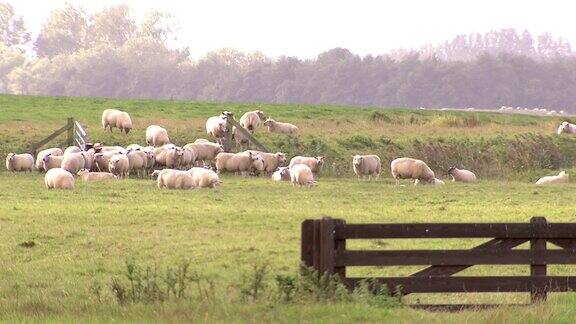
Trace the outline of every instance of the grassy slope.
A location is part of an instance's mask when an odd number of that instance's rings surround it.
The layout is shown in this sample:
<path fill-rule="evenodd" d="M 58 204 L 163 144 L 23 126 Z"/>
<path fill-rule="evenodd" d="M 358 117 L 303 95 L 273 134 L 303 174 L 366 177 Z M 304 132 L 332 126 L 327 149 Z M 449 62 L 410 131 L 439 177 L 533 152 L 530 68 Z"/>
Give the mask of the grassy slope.
<path fill-rule="evenodd" d="M 527 222 L 532 215 L 546 215 L 550 221 L 576 221 L 572 194 L 575 184 L 558 187 L 536 188 L 530 184 L 486 181 L 473 185 L 449 184 L 442 188 L 408 186 L 396 188 L 387 180 L 371 183 L 360 183 L 350 179 L 321 178 L 317 189 L 297 191 L 286 184 L 274 184 L 265 179 L 244 179 L 227 175 L 221 191 L 158 191 L 151 180 L 127 180 L 111 184 L 81 183 L 72 192 L 54 192 L 43 189 L 41 176 L 36 174 L 9 175 L 4 172 L 0 174 L 0 224 L 3 233 L 0 242 L 0 319 L 17 320 L 28 318 L 75 321 L 82 319 L 97 321 L 141 319 L 235 321 L 298 321 L 311 318 L 321 321 L 348 322 L 354 320 L 443 321 L 499 322 L 518 321 L 567 320 L 575 315 L 572 309 L 574 295 L 555 294 L 545 306 L 515 311 L 504 309 L 487 312 L 467 312 L 460 314 L 433 314 L 405 309 L 384 309 L 359 303 L 324 305 L 245 304 L 238 301 L 238 280 L 255 264 L 270 262 L 273 273 L 294 273 L 299 259 L 299 225 L 302 220 L 326 215 L 345 218 L 348 222 L 503 221 Z M 98 126 L 100 111 L 105 108 L 120 107 L 131 112 L 139 124 L 164 121 L 179 140 L 190 141 L 202 133 L 203 119 L 224 109 L 239 113 L 255 106 L 166 102 L 44 98 L 1 96 L 0 101 L 0 144 L 4 149 L 24 144 L 25 139 L 6 136 L 18 127 L 26 135 L 31 129 L 40 134 L 59 126 L 67 115 L 76 116 L 89 126 L 92 136 L 123 144 L 126 139 L 117 134 L 103 135 Z M 424 125 L 398 122 L 418 118 L 438 136 L 493 136 L 501 132 L 549 132 L 555 120 L 545 118 L 491 114 L 477 114 L 486 123 L 469 131 L 444 124 L 444 120 L 463 113 L 389 111 L 383 112 L 391 121 L 371 122 L 370 118 L 375 110 L 331 107 L 262 106 L 271 116 L 305 125 L 304 136 L 321 137 L 332 143 L 355 134 L 355 130 L 376 136 L 416 137 Z M 220 304 L 181 304 L 118 306 L 108 292 L 101 302 L 96 301 L 88 288 L 96 281 L 108 285 L 112 277 L 122 274 L 125 259 L 135 258 L 146 263 L 173 263 L 183 258 L 191 259 L 193 270 L 218 282 Z M 471 247 L 478 241 L 443 242 L 436 241 L 418 242 L 401 240 L 392 242 L 373 241 L 351 242 L 350 247 L 379 248 Z M 497 269 L 478 267 L 468 270 L 467 274 L 526 274 L 529 269 L 504 266 Z M 358 268 L 350 270 L 353 275 L 396 275 L 409 273 L 411 269 Z M 443 295 L 442 302 L 500 301 L 496 295 Z M 575 269 L 567 267 L 551 267 L 550 274 L 565 274 Z M 129 141 L 142 142 L 143 130 L 139 129 L 129 135 Z M 526 302 L 527 294 L 506 296 L 505 301 Z M 18 245 L 31 239 L 38 245 L 29 249 Z M 438 296 L 418 296 L 422 302 L 438 301 Z M 321 129 L 312 127 L 315 117 L 321 117 Z"/>

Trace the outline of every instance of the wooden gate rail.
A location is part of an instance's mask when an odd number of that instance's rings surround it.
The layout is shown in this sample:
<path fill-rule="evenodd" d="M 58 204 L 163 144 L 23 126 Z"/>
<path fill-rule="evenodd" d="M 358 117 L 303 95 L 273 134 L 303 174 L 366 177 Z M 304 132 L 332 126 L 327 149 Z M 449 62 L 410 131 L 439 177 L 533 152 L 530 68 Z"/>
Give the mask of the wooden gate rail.
<path fill-rule="evenodd" d="M 369 279 L 386 286 L 391 294 L 399 292 L 403 295 L 414 293 L 483 292 L 530 292 L 532 303 L 545 300 L 548 292 L 563 292 L 576 290 L 576 276 L 547 276 L 547 264 L 576 264 L 576 223 L 548 223 L 544 217 L 533 217 L 530 223 L 476 223 L 396 224 L 348 224 L 342 219 L 325 218 L 317 220 L 305 220 L 302 225 L 301 258 L 303 265 L 314 268 L 320 274 L 337 275 L 349 289 L 354 289 L 360 282 Z M 346 250 L 346 241 L 350 239 L 407 239 L 417 239 L 438 238 L 492 238 L 488 241 L 468 250 Z M 422 265 L 427 267 L 406 277 L 351 278 L 346 276 L 346 268 L 350 266 L 405 266 L 408 265 Z M 512 265 L 530 265 L 530 276 L 451 276 L 475 265 Z M 530 249 L 512 249 L 527 242 L 530 242 Z M 547 249 L 547 241 L 561 248 L 552 250 Z M 435 308 L 440 305 L 427 305 Z"/>
<path fill-rule="evenodd" d="M 43 139 L 37 142 L 30 145 L 28 151 L 34 155 L 36 155 L 37 151 L 42 147 L 57 137 L 66 132 L 67 134 L 66 145 L 70 146 L 75 145 L 83 149 L 85 149 L 88 142 L 88 137 L 87 133 L 79 122 L 74 120 L 74 118 L 67 118 L 67 124 L 55 131 L 51 134 Z"/>

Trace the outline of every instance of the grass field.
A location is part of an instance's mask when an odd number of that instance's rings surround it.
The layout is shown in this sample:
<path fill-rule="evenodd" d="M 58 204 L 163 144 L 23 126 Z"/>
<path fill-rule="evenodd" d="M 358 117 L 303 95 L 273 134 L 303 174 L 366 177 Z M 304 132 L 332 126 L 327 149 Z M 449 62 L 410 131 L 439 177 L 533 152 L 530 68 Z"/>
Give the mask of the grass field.
<path fill-rule="evenodd" d="M 224 176 L 224 185 L 218 190 L 169 191 L 156 189 L 153 179 L 131 179 L 109 183 L 78 183 L 73 191 L 47 191 L 41 174 L 9 174 L 2 169 L 0 173 L 0 218 L 0 319 L 8 322 L 33 321 L 71 322 L 195 321 L 216 322 L 349 322 L 353 321 L 438 322 L 570 322 L 576 315 L 574 294 L 551 294 L 548 302 L 541 306 L 446 314 L 412 310 L 390 300 L 382 302 L 356 294 L 339 298 L 310 300 L 305 298 L 284 302 L 279 298 L 275 276 L 296 276 L 299 263 L 299 231 L 301 220 L 326 216 L 345 219 L 350 223 L 389 222 L 528 222 L 532 216 L 543 215 L 551 222 L 575 222 L 576 216 L 573 194 L 576 183 L 536 188 L 527 177 L 513 182 L 491 179 L 470 185 L 448 183 L 442 187 L 395 186 L 389 177 L 373 183 L 360 182 L 345 174 L 322 176 L 314 190 L 297 190 L 285 183 L 273 183 L 267 179 Z M 518 115 L 476 114 L 421 111 L 361 109 L 338 107 L 274 106 L 261 105 L 270 115 L 304 125 L 302 140 L 307 145 L 320 139 L 338 158 L 359 149 L 346 145 L 346 140 L 360 133 L 370 139 L 385 136 L 400 143 L 417 139 L 424 130 L 434 130 L 433 138 L 511 137 L 526 133 L 545 135 L 552 132 L 557 119 Z M 1 96 L 0 101 L 0 146 L 3 152 L 20 150 L 36 137 L 58 127 L 67 116 L 74 116 L 87 125 L 92 138 L 120 144 L 143 141 L 143 131 L 140 127 L 127 136 L 103 134 L 98 125 L 100 111 L 105 108 L 119 107 L 129 110 L 140 124 L 164 122 L 181 143 L 203 136 L 203 119 L 222 110 L 241 112 L 260 105 L 250 105 L 21 97 Z M 187 298 L 156 302 L 119 303 L 112 286 L 115 279 L 126 283 L 126 262 L 162 270 L 184 261 L 190 261 L 190 272 L 198 276 L 199 286 L 190 285 Z M 366 240 L 350 243 L 350 247 L 374 249 L 470 248 L 479 240 L 423 241 L 398 240 L 394 241 Z M 478 303 L 483 302 L 527 302 L 527 294 L 458 294 L 408 296 L 404 302 Z M 497 267 L 473 267 L 462 274 L 524 275 L 529 273 L 528 267 L 501 266 Z M 268 265 L 259 298 L 246 298 L 246 290 L 255 274 L 254 266 Z M 417 268 L 350 268 L 351 275 L 404 275 Z M 574 266 L 549 267 L 549 274 L 574 274 Z M 259 135 L 270 146 L 281 139 L 272 136 Z M 542 169 L 541 173 L 555 171 Z"/>

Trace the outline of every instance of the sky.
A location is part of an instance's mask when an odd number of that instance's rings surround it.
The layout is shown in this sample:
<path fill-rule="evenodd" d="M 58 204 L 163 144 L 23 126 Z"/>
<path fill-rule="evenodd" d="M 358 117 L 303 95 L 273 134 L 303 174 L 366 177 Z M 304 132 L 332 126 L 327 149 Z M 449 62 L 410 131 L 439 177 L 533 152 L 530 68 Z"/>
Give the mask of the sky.
<path fill-rule="evenodd" d="M 398 48 L 417 48 L 426 43 L 436 44 L 451 39 L 457 35 L 475 32 L 483 33 L 492 29 L 513 28 L 520 30 L 528 29 L 533 35 L 548 32 L 576 44 L 576 21 L 574 17 L 575 4 L 570 1 L 548 0 L 544 1 L 488 0 L 467 1 L 439 0 L 352 1 L 300 0 L 279 1 L 273 0 L 155 0 L 0 0 L 11 3 L 19 15 L 23 15 L 28 28 L 35 37 L 52 10 L 64 7 L 67 3 L 83 7 L 89 13 L 94 13 L 106 7 L 118 4 L 127 4 L 137 20 L 142 19 L 152 9 L 163 10 L 172 14 L 174 21 L 179 28 L 172 46 L 189 47 L 192 58 L 199 58 L 211 51 L 223 48 L 233 48 L 247 52 L 259 51 L 271 57 L 283 55 L 313 58 L 322 52 L 335 47 L 344 47 L 359 55 L 379 55 Z"/>

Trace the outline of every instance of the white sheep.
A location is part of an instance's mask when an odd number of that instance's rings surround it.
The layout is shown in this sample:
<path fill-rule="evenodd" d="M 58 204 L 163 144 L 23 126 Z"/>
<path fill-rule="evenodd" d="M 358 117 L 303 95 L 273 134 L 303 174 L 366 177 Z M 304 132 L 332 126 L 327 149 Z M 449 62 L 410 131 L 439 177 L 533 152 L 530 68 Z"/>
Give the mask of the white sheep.
<path fill-rule="evenodd" d="M 422 182 L 418 179 L 417 178 L 414 182 L 415 187 L 416 186 L 420 184 L 424 185 L 428 184 L 437 185 L 444 185 L 445 183 L 445 182 L 437 178 L 434 178 L 434 181 L 430 183 L 424 182 Z"/>
<path fill-rule="evenodd" d="M 131 144 L 126 147 L 126 151 L 141 151 L 145 148 L 144 147 L 138 144 Z"/>
<path fill-rule="evenodd" d="M 83 152 L 83 156 L 85 161 L 84 166 L 85 169 L 92 170 L 94 166 L 94 160 L 95 150 L 92 148 L 91 148 L 86 151 Z"/>
<path fill-rule="evenodd" d="M 104 153 L 96 153 L 94 156 L 94 163 L 96 167 L 95 169 L 101 172 L 109 172 L 109 162 L 112 157 L 113 156 L 119 153 L 115 152 L 106 152 Z"/>
<path fill-rule="evenodd" d="M 459 169 L 454 166 L 453 165 L 450 169 L 449 167 L 448 173 L 452 176 L 454 183 L 455 181 L 462 182 L 473 182 L 477 179 L 476 175 L 472 172 L 468 170 L 463 169 Z"/>
<path fill-rule="evenodd" d="M 270 153 L 253 150 L 245 151 L 246 152 L 251 152 L 255 154 L 259 154 L 263 158 L 264 162 L 264 172 L 271 173 L 278 169 L 278 167 L 282 166 L 286 163 L 287 159 L 287 154 L 282 152 Z"/>
<path fill-rule="evenodd" d="M 45 175 L 45 184 L 48 189 L 73 189 L 74 187 L 75 181 L 74 177 L 71 173 L 66 170 L 62 168 L 54 168 L 47 171 Z"/>
<path fill-rule="evenodd" d="M 110 172 L 119 177 L 120 178 L 124 178 L 128 176 L 130 170 L 129 166 L 130 166 L 128 157 L 126 155 L 122 154 L 115 154 L 110 158 L 108 167 Z"/>
<path fill-rule="evenodd" d="M 571 134 L 575 134 L 576 132 L 576 125 L 565 121 L 561 123 L 557 130 L 557 134 L 559 135 L 563 133 Z"/>
<path fill-rule="evenodd" d="M 189 171 L 185 171 L 170 169 L 164 169 L 162 170 L 157 170 L 152 173 L 152 176 L 157 176 L 157 185 L 160 190 L 165 188 L 170 189 L 194 189 L 194 183 L 192 175 Z"/>
<path fill-rule="evenodd" d="M 27 171 L 32 172 L 34 168 L 34 157 L 30 154 L 26 153 L 22 154 L 9 153 L 6 158 L 6 166 L 7 170 L 11 172 L 22 171 Z"/>
<path fill-rule="evenodd" d="M 41 169 L 45 172 L 51 169 L 56 168 L 61 168 L 62 161 L 64 157 L 61 155 L 59 155 L 45 154 L 42 160 L 42 165 Z"/>
<path fill-rule="evenodd" d="M 290 171 L 289 167 L 279 167 L 272 175 L 271 177 L 273 181 L 289 181 L 291 180 Z"/>
<path fill-rule="evenodd" d="M 266 119 L 265 113 L 259 110 L 255 110 L 257 111 L 250 111 L 245 113 L 240 119 L 239 124 L 249 132 L 253 134 L 258 126 L 262 123 L 262 121 Z"/>
<path fill-rule="evenodd" d="M 209 169 L 201 167 L 192 167 L 189 171 L 192 176 L 193 184 L 195 188 L 215 188 L 221 184 L 222 182 L 219 177 L 217 173 Z"/>
<path fill-rule="evenodd" d="M 187 144 L 182 148 L 192 150 L 196 157 L 195 162 L 201 162 L 205 165 L 211 165 L 213 160 L 215 160 L 217 155 L 224 152 L 224 147 L 220 144 L 209 142 L 202 142 L 198 143 L 193 143 Z"/>
<path fill-rule="evenodd" d="M 161 166 L 165 166 L 166 164 L 166 159 L 167 155 L 170 150 L 173 150 L 177 147 L 173 144 L 166 144 L 162 146 L 157 148 L 154 148 L 153 151 L 154 152 L 156 165 Z"/>
<path fill-rule="evenodd" d="M 187 169 L 191 168 L 194 164 L 197 158 L 196 153 L 193 149 L 189 148 L 183 148 L 183 153 L 181 158 L 180 159 L 180 168 L 183 169 Z"/>
<path fill-rule="evenodd" d="M 536 185 L 553 184 L 565 183 L 569 182 L 569 176 L 565 171 L 561 171 L 558 175 L 552 176 L 546 176 L 542 177 L 535 183 Z"/>
<path fill-rule="evenodd" d="M 324 157 L 322 156 L 313 157 L 295 156 L 290 161 L 289 166 L 291 169 L 294 165 L 299 164 L 304 164 L 308 166 L 312 171 L 314 174 L 320 173 L 324 164 Z"/>
<path fill-rule="evenodd" d="M 231 112 L 225 111 L 221 115 L 208 118 L 206 122 L 206 130 L 207 134 L 219 140 L 225 137 L 227 126 L 229 116 L 230 118 L 233 114 Z"/>
<path fill-rule="evenodd" d="M 66 155 L 70 153 L 78 153 L 82 152 L 82 149 L 80 147 L 76 146 L 69 146 L 64 150 L 63 155 Z"/>
<path fill-rule="evenodd" d="M 93 148 L 96 153 L 106 153 L 110 152 L 119 153 L 125 152 L 127 150 L 124 147 L 120 146 L 105 146 L 100 143 L 95 143 L 92 148 Z"/>
<path fill-rule="evenodd" d="M 46 155 L 50 154 L 53 156 L 61 156 L 64 154 L 61 148 L 50 148 L 40 151 L 37 155 L 35 165 L 36 169 L 40 171 L 44 170 L 43 169 L 43 160 Z"/>
<path fill-rule="evenodd" d="M 232 138 L 235 142 L 237 147 L 244 148 L 249 148 L 250 146 L 250 140 L 248 136 L 247 136 L 235 126 L 233 126 L 232 131 Z"/>
<path fill-rule="evenodd" d="M 145 176 L 148 163 L 148 158 L 147 153 L 139 150 L 134 151 L 129 151 L 126 155 L 128 159 L 129 163 L 129 172 L 135 172 L 137 176 L 141 177 Z"/>
<path fill-rule="evenodd" d="M 250 152 L 244 152 L 240 153 L 219 153 L 216 158 L 216 167 L 218 174 L 225 171 L 232 172 L 242 172 L 242 173 L 259 171 L 260 172 L 264 170 L 264 163 L 263 159 L 261 155 Z"/>
<path fill-rule="evenodd" d="M 132 128 L 132 121 L 130 115 L 126 112 L 115 109 L 107 109 L 103 111 L 102 118 L 102 125 L 105 130 L 109 129 L 111 133 L 114 127 L 118 128 L 122 131 L 124 131 L 127 135 Z"/>
<path fill-rule="evenodd" d="M 290 123 L 282 122 L 278 122 L 272 119 L 266 119 L 268 120 L 264 121 L 263 125 L 267 127 L 269 132 L 283 134 L 295 137 L 299 135 L 298 134 L 299 130 L 297 126 Z"/>
<path fill-rule="evenodd" d="M 396 185 L 398 185 L 400 179 L 418 179 L 425 182 L 430 183 L 434 183 L 435 175 L 433 171 L 428 167 L 426 163 L 420 160 L 404 157 L 406 158 L 397 158 L 391 162 L 391 172 L 393 177 L 396 181 Z"/>
<path fill-rule="evenodd" d="M 64 154 L 63 159 L 61 163 L 61 168 L 66 170 L 67 171 L 72 174 L 75 174 L 80 170 L 84 168 L 85 164 L 84 152 L 81 152 L 77 153 L 66 153 Z"/>
<path fill-rule="evenodd" d="M 357 176 L 359 181 L 366 176 L 370 181 L 373 174 L 377 180 L 380 175 L 381 171 L 381 162 L 380 158 L 376 155 L 354 155 L 352 163 L 354 172 Z"/>
<path fill-rule="evenodd" d="M 175 147 L 166 151 L 165 162 L 165 166 L 169 168 L 174 169 L 180 168 L 180 167 L 184 153 L 184 149 L 179 147 Z"/>
<path fill-rule="evenodd" d="M 107 172 L 89 172 L 91 171 L 87 169 L 83 169 L 79 171 L 78 170 L 77 174 L 82 181 L 98 181 L 109 180 L 113 180 L 117 179 L 117 176 L 111 173 Z"/>
<path fill-rule="evenodd" d="M 300 187 L 305 186 L 310 188 L 315 185 L 316 185 L 316 181 L 314 179 L 313 173 L 311 169 L 308 165 L 304 164 L 296 164 L 290 167 L 290 175 L 292 184 L 295 188 L 296 184 Z"/>
<path fill-rule="evenodd" d="M 149 145 L 155 146 L 156 147 L 165 145 L 170 143 L 170 141 L 167 130 L 157 125 L 150 125 L 146 130 L 146 143 Z"/>

